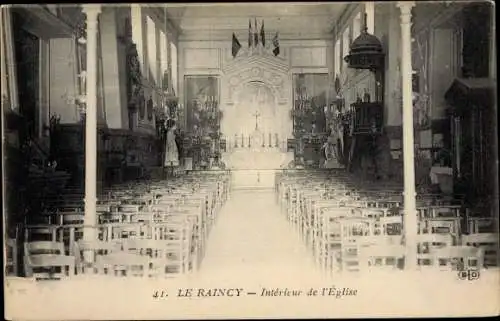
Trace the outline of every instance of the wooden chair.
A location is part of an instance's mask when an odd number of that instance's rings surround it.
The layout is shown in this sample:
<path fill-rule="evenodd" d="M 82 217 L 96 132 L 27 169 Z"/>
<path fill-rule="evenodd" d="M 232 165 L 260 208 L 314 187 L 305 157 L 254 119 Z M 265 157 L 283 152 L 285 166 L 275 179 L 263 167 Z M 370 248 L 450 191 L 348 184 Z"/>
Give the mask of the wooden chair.
<path fill-rule="evenodd" d="M 454 242 L 454 237 L 450 234 L 417 234 L 417 261 L 421 268 L 432 267 L 436 266 L 435 257 L 434 253 L 438 250 L 443 248 L 447 248 L 453 246 Z"/>
<path fill-rule="evenodd" d="M 484 257 L 484 263 L 485 267 L 490 267 L 499 266 L 499 242 L 498 235 L 494 233 L 475 233 L 477 234 L 462 235 L 462 240 L 461 244 L 465 246 L 470 246 L 482 249 Z"/>
<path fill-rule="evenodd" d="M 405 256 L 405 247 L 401 245 L 373 244 L 374 245 L 360 246 L 359 249 L 359 253 L 360 271 L 368 271 L 376 269 L 393 270 L 401 269 L 403 265 L 403 261 Z"/>
<path fill-rule="evenodd" d="M 62 243 L 46 241 L 38 241 L 34 242 L 28 242 L 24 243 L 24 257 L 25 275 L 32 276 L 38 279 L 51 279 L 55 278 L 62 279 L 74 275 L 76 261 L 74 256 L 69 256 L 65 255 L 64 244 Z M 42 269 L 42 273 L 38 271 Z M 59 271 L 54 270 L 59 268 Z"/>
<path fill-rule="evenodd" d="M 122 239 L 139 237 L 143 237 L 147 232 L 147 225 L 140 223 L 108 223 L 99 225 L 99 233 L 104 241 L 109 241 L 115 239 Z"/>
<path fill-rule="evenodd" d="M 451 246 L 449 247 L 445 247 L 435 250 L 433 254 L 435 259 L 434 264 L 435 267 L 441 270 L 459 270 L 478 269 L 482 269 L 484 265 L 484 259 L 483 252 L 481 248 L 465 246 Z"/>
<path fill-rule="evenodd" d="M 331 212 L 331 211 L 323 214 L 321 218 L 322 223 L 318 225 L 319 235 L 317 244 L 315 247 L 315 256 L 321 268 L 331 273 L 335 269 L 340 269 L 341 247 L 342 244 L 341 239 L 341 226 L 339 220 L 342 216 L 344 212 L 340 212 L 340 216 L 338 212 Z"/>
<path fill-rule="evenodd" d="M 77 273 L 85 273 L 84 256 L 84 252 L 88 251 L 92 251 L 94 253 L 95 257 L 105 255 L 116 252 L 119 252 L 123 250 L 123 245 L 121 240 L 117 240 L 105 241 L 97 240 L 87 241 L 82 239 L 74 243 L 72 251 L 76 259 L 76 265 Z M 95 269 L 94 272 L 98 272 Z"/>
<path fill-rule="evenodd" d="M 489 217 L 468 217 L 467 220 L 467 233 L 469 234 L 488 233 L 494 233 L 495 229 L 495 225 L 498 221 L 493 218 Z"/>
<path fill-rule="evenodd" d="M 96 268 L 98 274 L 120 277 L 142 277 L 146 278 L 150 275 L 148 273 L 149 265 L 149 257 L 121 251 L 119 252 L 113 252 L 106 255 L 102 255 L 96 256 L 95 268 Z"/>
<path fill-rule="evenodd" d="M 6 254 L 5 271 L 7 276 L 18 276 L 18 252 L 17 243 L 16 239 L 6 239 Z"/>
<path fill-rule="evenodd" d="M 460 215 L 462 207 L 459 205 L 450 205 L 446 206 L 434 206 L 430 207 L 431 213 L 431 217 L 435 218 L 444 217 L 458 217 L 462 216 Z"/>
<path fill-rule="evenodd" d="M 82 238 L 83 236 L 83 228 L 77 228 L 75 227 L 84 224 L 84 213 L 78 214 L 65 214 L 62 217 L 62 227 L 59 229 L 61 237 L 60 239 L 63 240 L 64 243 L 69 245 Z M 69 228 L 69 226 L 73 226 L 73 228 Z"/>
<path fill-rule="evenodd" d="M 24 228 L 25 232 L 24 234 L 25 242 L 40 241 L 50 241 L 55 242 L 59 239 L 57 233 L 59 226 L 51 224 L 40 224 L 38 225 L 26 225 Z"/>
<path fill-rule="evenodd" d="M 342 271 L 359 271 L 359 257 L 358 253 L 359 245 L 363 242 L 363 238 L 372 236 L 374 229 L 374 220 L 360 217 L 345 217 L 340 219 L 341 229 L 341 249 Z"/>
<path fill-rule="evenodd" d="M 184 250 L 182 246 L 178 246 L 174 241 L 170 240 L 135 239 L 129 239 L 124 244 L 124 250 L 128 252 L 149 258 L 148 276 L 153 277 L 161 277 L 168 278 L 187 272 L 189 265 L 189 252 Z"/>
<path fill-rule="evenodd" d="M 439 218 L 423 218 L 420 220 L 421 224 L 421 233 L 444 234 L 448 233 L 457 236 L 459 235 L 461 230 L 460 225 L 460 218 L 456 217 L 441 217 Z"/>
<path fill-rule="evenodd" d="M 378 219 L 387 215 L 387 211 L 383 209 L 378 209 L 380 208 L 375 209 L 366 207 L 367 208 L 359 208 L 357 211 L 359 216 L 376 219 Z"/>
<path fill-rule="evenodd" d="M 400 215 L 385 215 L 387 216 L 382 216 L 378 218 L 376 225 L 378 230 L 374 233 L 387 236 L 401 236 L 403 232 L 403 217 Z"/>

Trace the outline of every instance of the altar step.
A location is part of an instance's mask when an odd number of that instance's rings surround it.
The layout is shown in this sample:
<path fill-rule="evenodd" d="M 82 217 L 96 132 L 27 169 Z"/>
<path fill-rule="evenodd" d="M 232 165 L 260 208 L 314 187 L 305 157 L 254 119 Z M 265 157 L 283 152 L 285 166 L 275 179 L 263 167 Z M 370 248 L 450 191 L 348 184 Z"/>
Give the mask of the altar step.
<path fill-rule="evenodd" d="M 238 189 L 274 189 L 275 183 L 275 176 L 276 170 L 264 170 L 253 169 L 249 170 L 231 170 L 231 178 L 232 182 L 231 185 L 233 190 Z"/>
<path fill-rule="evenodd" d="M 264 192 L 269 193 L 267 192 L 273 191 L 273 187 L 252 186 L 234 186 L 236 187 L 232 187 L 232 191 L 245 191 L 260 192 Z"/>

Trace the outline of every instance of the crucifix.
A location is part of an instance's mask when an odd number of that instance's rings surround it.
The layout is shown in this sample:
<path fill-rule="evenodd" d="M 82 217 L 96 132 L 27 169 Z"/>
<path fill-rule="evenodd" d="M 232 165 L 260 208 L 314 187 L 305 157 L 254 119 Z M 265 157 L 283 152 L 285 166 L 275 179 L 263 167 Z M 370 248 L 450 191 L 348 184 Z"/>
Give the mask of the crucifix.
<path fill-rule="evenodd" d="M 255 116 L 256 121 L 255 126 L 255 130 L 259 129 L 258 128 L 258 117 L 260 117 L 260 113 L 257 111 L 253 114 L 251 115 Z"/>

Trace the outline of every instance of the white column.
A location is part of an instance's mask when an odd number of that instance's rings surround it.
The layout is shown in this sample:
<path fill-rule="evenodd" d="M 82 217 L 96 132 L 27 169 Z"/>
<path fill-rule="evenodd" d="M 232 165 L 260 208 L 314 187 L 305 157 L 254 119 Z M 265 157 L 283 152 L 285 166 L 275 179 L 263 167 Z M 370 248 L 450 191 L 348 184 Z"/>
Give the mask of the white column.
<path fill-rule="evenodd" d="M 398 2 L 397 6 L 401 9 L 401 62 L 402 84 L 403 118 L 403 147 L 404 169 L 404 224 L 406 248 L 405 268 L 408 270 L 414 270 L 417 266 L 417 250 L 416 246 L 417 242 L 417 233 L 418 219 L 416 211 L 415 173 L 414 154 L 414 138 L 413 117 L 412 94 L 412 72 L 411 49 L 411 11 L 415 2 Z"/>
<path fill-rule="evenodd" d="M 87 58 L 86 107 L 85 151 L 85 216 L 84 223 L 88 227 L 84 229 L 84 239 L 87 241 L 94 241 L 97 236 L 96 230 L 90 226 L 95 226 L 97 222 L 96 207 L 97 164 L 97 66 L 97 32 L 98 16 L 101 11 L 100 5 L 89 4 L 83 6 L 83 11 L 86 15 L 87 35 L 87 51 L 86 49 Z M 93 263 L 93 252 L 89 252 L 85 254 L 85 263 Z"/>

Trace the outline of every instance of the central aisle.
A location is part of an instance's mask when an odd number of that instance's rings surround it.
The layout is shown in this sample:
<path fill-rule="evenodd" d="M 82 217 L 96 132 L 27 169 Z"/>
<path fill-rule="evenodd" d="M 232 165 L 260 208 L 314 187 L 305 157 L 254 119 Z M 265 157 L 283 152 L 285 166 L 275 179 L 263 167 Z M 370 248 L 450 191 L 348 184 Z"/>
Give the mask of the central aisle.
<path fill-rule="evenodd" d="M 312 256 L 308 252 L 296 233 L 292 229 L 276 202 L 274 190 L 242 190 L 233 192 L 221 211 L 210 235 L 205 256 L 201 264 L 198 275 L 199 279 L 212 281 L 216 278 L 228 281 L 232 280 L 236 281 L 247 280 L 251 277 L 260 281 L 281 280 L 291 281 L 291 279 L 298 280 L 304 276 L 309 281 L 320 278 L 320 273 L 313 264 Z"/>

